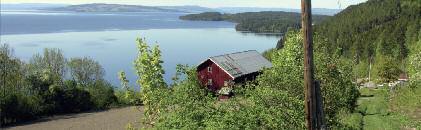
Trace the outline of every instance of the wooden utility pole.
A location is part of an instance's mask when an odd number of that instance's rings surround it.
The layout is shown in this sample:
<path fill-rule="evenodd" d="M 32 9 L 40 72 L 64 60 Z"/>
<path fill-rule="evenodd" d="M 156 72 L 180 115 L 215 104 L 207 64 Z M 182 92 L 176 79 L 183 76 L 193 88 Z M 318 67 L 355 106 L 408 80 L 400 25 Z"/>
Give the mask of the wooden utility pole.
<path fill-rule="evenodd" d="M 302 12 L 302 26 L 304 46 L 304 77 L 305 99 L 305 105 L 306 119 L 307 129 L 310 130 L 323 129 L 324 125 L 323 116 L 323 109 L 319 82 L 316 83 L 314 79 L 314 74 L 313 51 L 313 39 L 312 32 L 313 34 L 312 24 L 311 1 L 312 0 L 301 0 Z"/>

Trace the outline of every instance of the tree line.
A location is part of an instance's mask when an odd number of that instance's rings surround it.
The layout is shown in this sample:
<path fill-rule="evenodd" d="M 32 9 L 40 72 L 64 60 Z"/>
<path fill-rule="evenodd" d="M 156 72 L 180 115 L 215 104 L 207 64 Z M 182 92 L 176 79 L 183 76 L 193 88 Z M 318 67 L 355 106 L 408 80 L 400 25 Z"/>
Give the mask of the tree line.
<path fill-rule="evenodd" d="M 103 79 L 105 72 L 101 65 L 96 61 L 87 57 L 66 59 L 60 49 L 44 49 L 43 54 L 36 54 L 27 62 L 22 61 L 14 56 L 13 49 L 7 44 L 0 44 L 0 73 L 1 77 L 0 82 L 0 118 L 1 126 L 35 119 L 42 116 L 47 116 L 57 114 L 71 113 L 92 110 L 99 110 L 106 109 L 112 106 L 131 105 L 138 104 L 134 96 L 136 94 L 132 88 L 121 89 L 117 89 L 109 83 Z"/>
<path fill-rule="evenodd" d="M 355 78 L 368 78 L 371 71 L 371 77 L 377 82 L 381 83 L 394 81 L 398 78 L 400 74 L 408 74 L 407 67 L 409 62 L 408 57 L 417 44 L 418 38 L 421 33 L 421 2 L 412 0 L 370 0 L 358 5 L 354 5 L 349 7 L 333 17 L 328 18 L 323 22 L 315 26 L 315 32 L 321 35 L 329 41 L 324 46 L 328 47 L 328 54 L 336 53 L 342 57 L 353 60 L 354 68 Z"/>
<path fill-rule="evenodd" d="M 299 29 L 301 26 L 301 14 L 299 13 L 288 12 L 276 11 L 264 11 L 262 12 L 249 12 L 233 14 L 224 14 L 217 12 L 206 12 L 198 14 L 191 14 L 183 16 L 180 16 L 180 19 L 186 20 L 201 21 L 228 21 L 233 22 L 238 24 L 235 27 L 237 31 L 246 31 L 258 33 L 283 33 L 287 32 L 288 28 Z M 313 15 L 313 20 L 315 24 L 322 22 L 322 21 L 330 16 L 323 15 Z"/>

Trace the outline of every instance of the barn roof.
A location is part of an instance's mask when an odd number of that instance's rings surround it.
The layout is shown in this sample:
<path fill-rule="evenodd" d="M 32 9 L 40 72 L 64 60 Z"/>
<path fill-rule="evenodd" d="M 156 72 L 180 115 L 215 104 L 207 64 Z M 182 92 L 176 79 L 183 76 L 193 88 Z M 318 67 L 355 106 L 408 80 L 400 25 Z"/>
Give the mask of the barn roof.
<path fill-rule="evenodd" d="M 272 67 L 272 64 L 258 52 L 255 50 L 248 50 L 250 51 L 239 52 L 228 54 L 210 57 L 209 60 L 213 61 L 216 64 L 222 69 L 228 73 L 231 77 L 235 78 L 262 70 L 264 68 L 268 68 Z"/>

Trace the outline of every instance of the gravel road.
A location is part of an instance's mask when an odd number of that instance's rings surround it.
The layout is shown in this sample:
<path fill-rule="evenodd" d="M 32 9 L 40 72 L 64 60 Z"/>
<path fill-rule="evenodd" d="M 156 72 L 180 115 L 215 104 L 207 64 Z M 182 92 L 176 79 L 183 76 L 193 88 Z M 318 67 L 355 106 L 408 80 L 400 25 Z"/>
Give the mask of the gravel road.
<path fill-rule="evenodd" d="M 0 128 L 0 129 L 13 130 L 124 130 L 128 123 L 132 123 L 134 127 L 139 127 L 141 119 L 143 115 L 143 107 L 138 108 L 136 107 L 127 107 L 123 108 L 117 108 L 104 111 L 96 112 L 92 112 L 76 114 L 72 114 L 56 116 L 44 118 L 34 121 L 7 128 Z"/>

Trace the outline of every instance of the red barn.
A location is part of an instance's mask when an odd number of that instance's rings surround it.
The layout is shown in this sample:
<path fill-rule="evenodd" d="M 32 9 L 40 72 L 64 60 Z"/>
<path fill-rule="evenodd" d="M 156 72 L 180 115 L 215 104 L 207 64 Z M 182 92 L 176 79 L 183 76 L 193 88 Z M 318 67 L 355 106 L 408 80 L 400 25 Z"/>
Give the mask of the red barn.
<path fill-rule="evenodd" d="M 239 83 L 243 83 L 244 81 L 251 80 L 255 79 L 255 78 L 263 68 L 269 68 L 273 65 L 259 53 L 253 49 L 248 51 L 240 52 L 211 57 L 207 59 L 197 66 L 198 77 L 202 84 L 207 87 L 211 90 L 215 92 L 225 86 L 229 86 L 233 84 Z"/>

